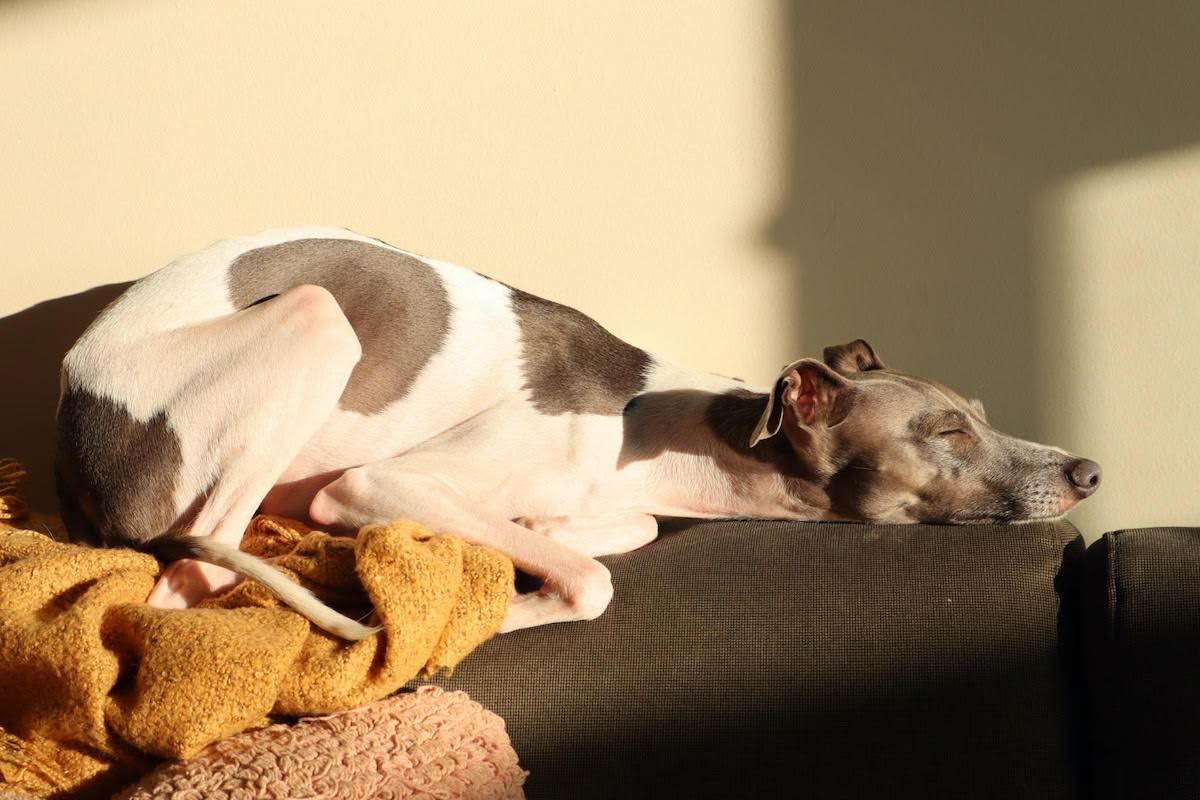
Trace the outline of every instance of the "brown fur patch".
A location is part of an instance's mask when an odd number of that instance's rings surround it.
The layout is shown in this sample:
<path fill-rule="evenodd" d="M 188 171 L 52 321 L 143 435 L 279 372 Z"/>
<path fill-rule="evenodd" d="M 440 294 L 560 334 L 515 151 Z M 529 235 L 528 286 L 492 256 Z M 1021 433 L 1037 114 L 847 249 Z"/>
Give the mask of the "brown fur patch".
<path fill-rule="evenodd" d="M 745 389 L 737 389 L 712 396 L 705 410 L 704 421 L 720 442 L 736 452 L 751 455 L 761 461 L 773 463 L 778 460 L 780 451 L 779 442 L 765 439 L 752 449 L 749 443 L 753 431 L 767 403 L 767 396 Z M 782 403 L 777 405 L 782 416 Z"/>
<path fill-rule="evenodd" d="M 57 421 L 56 470 L 64 520 L 74 539 L 112 546 L 141 544 L 168 532 L 176 519 L 173 495 L 182 459 L 179 440 L 161 411 L 147 422 L 136 421 L 119 403 L 74 387 L 63 394 Z"/>
<path fill-rule="evenodd" d="M 519 324 L 522 349 L 522 372 L 535 409 L 545 414 L 579 413 L 618 415 L 632 398 L 643 391 L 651 358 L 646 352 L 617 338 L 589 317 L 576 310 L 512 288 L 511 305 Z"/>
<path fill-rule="evenodd" d="M 706 408 L 704 418 L 706 424 L 721 443 L 737 453 L 749 456 L 769 467 L 779 475 L 784 490 L 789 497 L 817 510 L 828 508 L 829 504 L 820 476 L 821 466 L 814 463 L 814 453 L 796 449 L 792 437 L 776 436 L 764 439 L 753 447 L 749 447 L 749 438 L 766 404 L 766 396 L 748 390 L 736 389 L 712 397 Z"/>
<path fill-rule="evenodd" d="M 231 265 L 228 278 L 229 297 L 240 309 L 301 284 L 321 285 L 334 296 L 362 345 L 363 356 L 356 366 L 338 403 L 343 409 L 368 415 L 377 413 L 407 394 L 422 368 L 441 347 L 447 335 L 452 311 L 445 287 L 434 269 L 417 258 L 366 242 L 338 239 L 303 239 L 252 250 L 238 257 Z"/>

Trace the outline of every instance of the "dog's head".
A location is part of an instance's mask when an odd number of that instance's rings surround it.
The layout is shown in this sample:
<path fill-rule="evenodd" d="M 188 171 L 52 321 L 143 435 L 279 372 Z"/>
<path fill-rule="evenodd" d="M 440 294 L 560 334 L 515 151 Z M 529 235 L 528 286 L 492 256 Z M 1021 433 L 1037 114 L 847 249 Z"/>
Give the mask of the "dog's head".
<path fill-rule="evenodd" d="M 1055 448 L 1007 436 L 988 425 L 981 403 L 965 399 L 939 383 L 887 368 L 865 340 L 824 349 L 824 362 L 805 358 L 786 367 L 776 382 L 749 445 L 784 435 L 809 476 L 818 478 L 829 499 L 831 516 L 876 522 L 970 523 L 1023 521 L 1058 518 L 1098 488 L 1102 472 L 1098 464 Z"/>

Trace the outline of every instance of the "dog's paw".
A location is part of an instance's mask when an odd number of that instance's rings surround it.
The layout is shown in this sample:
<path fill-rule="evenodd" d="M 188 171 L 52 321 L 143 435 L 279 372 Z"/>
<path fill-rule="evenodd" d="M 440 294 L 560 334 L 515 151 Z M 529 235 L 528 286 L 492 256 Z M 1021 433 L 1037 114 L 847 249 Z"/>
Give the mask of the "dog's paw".
<path fill-rule="evenodd" d="M 146 602 L 158 608 L 187 608 L 208 597 L 228 589 L 242 580 L 240 575 L 222 567 L 188 559 L 184 559 L 170 564 L 164 569 Z"/>
<path fill-rule="evenodd" d="M 504 633 L 539 625 L 561 622 L 590 620 L 600 616 L 608 606 L 613 596 L 613 588 L 609 570 L 598 562 L 588 559 L 563 580 L 547 578 L 537 592 L 513 595 L 506 618 L 501 623 L 500 632 Z"/>

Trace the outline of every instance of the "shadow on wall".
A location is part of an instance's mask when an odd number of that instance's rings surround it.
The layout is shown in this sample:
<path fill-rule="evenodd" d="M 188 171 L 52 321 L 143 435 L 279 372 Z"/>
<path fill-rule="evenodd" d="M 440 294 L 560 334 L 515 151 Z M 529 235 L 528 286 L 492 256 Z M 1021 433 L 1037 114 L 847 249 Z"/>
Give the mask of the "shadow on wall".
<path fill-rule="evenodd" d="M 1039 192 L 1071 172 L 1200 140 L 1200 105 L 1194 101 L 1194 78 L 1200 74 L 1200 11 L 1183 3 L 1144 5 L 1071 1 L 1057 4 L 905 4 L 785 3 L 789 136 L 787 198 L 770 234 L 794 259 L 803 311 L 796 332 L 807 352 L 864 335 L 891 366 L 940 379 L 963 393 L 983 398 L 993 423 L 1010 433 L 1053 440 L 1056 432 L 1039 430 L 1039 404 L 1052 397 L 1056 387 L 1038 384 L 1038 355 L 1047 351 L 1038 338 L 1054 338 L 1054 309 L 1040 307 L 1035 270 L 1056 267 L 1035 251 L 1034 208 Z"/>
<path fill-rule="evenodd" d="M 123 283 L 102 286 L 77 294 L 46 301 L 0 320 L 0 373 L 6 380 L 4 424 L 0 424 L 0 457 L 19 458 L 29 473 L 28 485 L 30 508 L 51 513 L 57 510 L 53 475 L 54 419 L 59 390 L 59 372 L 62 359 L 68 349 L 99 312 L 131 284 Z"/>

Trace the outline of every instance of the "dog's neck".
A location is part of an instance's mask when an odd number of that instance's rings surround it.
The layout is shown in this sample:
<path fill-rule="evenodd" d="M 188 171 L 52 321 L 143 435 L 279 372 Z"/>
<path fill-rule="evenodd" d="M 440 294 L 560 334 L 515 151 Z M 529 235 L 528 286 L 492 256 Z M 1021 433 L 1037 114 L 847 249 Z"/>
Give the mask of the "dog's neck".
<path fill-rule="evenodd" d="M 811 434 L 793 426 L 750 447 L 751 436 L 766 406 L 767 395 L 735 384 L 723 391 L 689 388 L 647 392 L 634 399 L 624 411 L 625 441 L 620 460 L 622 465 L 646 460 L 653 465 L 655 491 L 668 507 L 654 513 L 714 517 L 780 518 L 811 520 L 831 518 L 826 487 L 831 473 L 819 443 L 811 440 Z"/>

